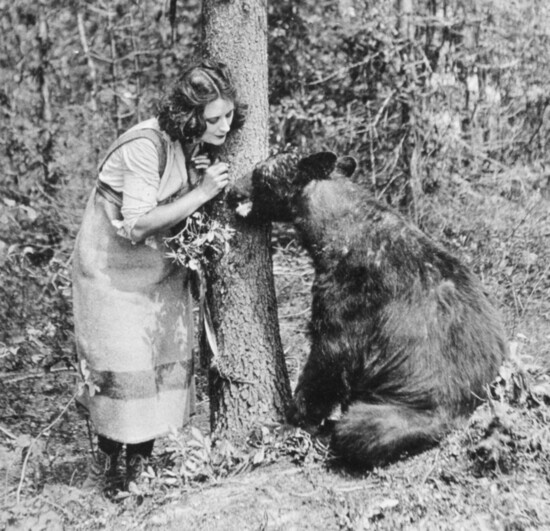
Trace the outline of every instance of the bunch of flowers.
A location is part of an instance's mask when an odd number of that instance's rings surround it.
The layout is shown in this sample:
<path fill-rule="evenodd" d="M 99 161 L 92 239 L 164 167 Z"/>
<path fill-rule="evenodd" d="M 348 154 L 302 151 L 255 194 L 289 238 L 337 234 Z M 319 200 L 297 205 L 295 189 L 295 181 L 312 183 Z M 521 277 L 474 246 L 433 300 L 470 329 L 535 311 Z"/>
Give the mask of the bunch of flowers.
<path fill-rule="evenodd" d="M 201 208 L 184 220 L 183 226 L 176 235 L 165 239 L 165 241 L 169 248 L 168 256 L 183 266 L 193 270 L 199 270 L 212 260 L 218 259 L 229 250 L 229 241 L 236 230 L 215 220 Z"/>

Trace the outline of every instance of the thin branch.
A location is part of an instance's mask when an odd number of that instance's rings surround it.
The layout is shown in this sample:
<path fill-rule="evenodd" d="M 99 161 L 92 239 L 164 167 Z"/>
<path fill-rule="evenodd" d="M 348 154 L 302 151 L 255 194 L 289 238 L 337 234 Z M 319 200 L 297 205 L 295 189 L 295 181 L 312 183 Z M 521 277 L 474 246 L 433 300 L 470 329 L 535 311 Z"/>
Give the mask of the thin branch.
<path fill-rule="evenodd" d="M 53 114 L 51 104 L 49 77 L 47 73 L 50 65 L 49 58 L 49 52 L 51 45 L 49 34 L 49 29 L 45 13 L 41 8 L 39 16 L 38 34 L 37 36 L 39 44 L 40 62 L 40 69 L 39 82 L 42 101 L 42 119 L 47 125 L 48 130 Z"/>
<path fill-rule="evenodd" d="M 279 316 L 280 319 L 288 319 L 298 317 L 307 314 L 310 310 L 310 308 L 308 307 L 303 310 L 296 313 L 283 315 Z"/>
<path fill-rule="evenodd" d="M 95 60 L 106 64 L 110 65 L 114 62 L 111 59 L 98 54 L 97 52 L 90 51 L 90 57 Z"/>
<path fill-rule="evenodd" d="M 308 86 L 314 86 L 325 82 L 333 78 L 341 75 L 346 73 L 355 68 L 359 67 L 368 63 L 371 59 L 370 57 L 367 59 L 353 64 L 347 67 L 338 70 L 332 74 L 314 82 L 308 83 Z"/>
<path fill-rule="evenodd" d="M 3 381 L 3 385 L 11 384 L 30 379 L 38 378 L 50 373 L 73 371 L 75 369 L 68 367 L 61 367 L 59 368 L 51 369 L 48 371 L 42 371 L 31 373 L 29 373 L 8 379 Z M 0 373 L 0 380 L 1 380 L 10 376 L 13 376 L 13 373 Z"/>
<path fill-rule="evenodd" d="M 524 315 L 529 304 L 536 290 L 540 284 L 543 279 L 546 278 L 547 273 L 550 271 L 550 263 L 545 269 L 543 273 L 538 278 L 536 282 L 528 296 L 524 304 L 523 303 L 522 315 Z"/>
<path fill-rule="evenodd" d="M 80 391 L 79 388 L 74 394 L 58 416 L 47 426 L 40 431 L 36 438 L 33 439 L 27 450 L 23 464 L 21 474 L 20 480 L 17 491 L 16 496 L 16 500 L 18 506 L 20 503 L 20 499 L 22 487 L 25 479 L 27 466 L 33 447 L 40 437 L 54 426 L 58 421 L 66 412 L 71 404 L 74 402 Z"/>
<path fill-rule="evenodd" d="M 91 3 L 87 3 L 86 7 L 92 11 L 93 11 L 102 16 L 110 17 L 115 15 L 117 13 L 113 10 L 112 10 L 105 8 L 106 9 L 99 8 Z"/>
<path fill-rule="evenodd" d="M 97 73 L 94 61 L 91 54 L 86 34 L 83 14 L 79 11 L 77 14 L 77 23 L 81 44 L 86 57 L 89 70 L 89 74 L 92 84 L 91 99 L 92 97 L 92 108 L 94 112 L 97 112 L 98 107 L 96 97 L 98 92 L 97 87 Z"/>
<path fill-rule="evenodd" d="M 0 426 L 0 432 L 4 433 L 6 436 L 12 439 L 17 439 L 17 436 L 16 436 L 8 430 Z"/>
<path fill-rule="evenodd" d="M 435 468 L 442 450 L 439 447 L 434 458 L 432 464 L 428 470 L 424 475 L 420 483 L 418 484 L 423 485 L 424 485 Z"/>
<path fill-rule="evenodd" d="M 108 18 L 108 31 L 110 42 L 111 62 L 111 72 L 112 78 L 111 82 L 113 91 L 116 95 L 118 82 L 117 55 L 115 32 L 111 14 Z M 112 100 L 113 108 L 113 112 L 115 119 L 116 131 L 117 135 L 121 133 L 122 125 L 121 118 L 119 114 L 119 109 L 118 98 L 114 97 Z"/>
<path fill-rule="evenodd" d="M 177 4 L 177 0 L 170 0 L 169 11 L 169 17 L 171 29 L 171 46 L 173 46 L 175 42 L 176 35 L 176 31 L 177 27 L 176 26 Z"/>
<path fill-rule="evenodd" d="M 141 74 L 142 70 L 139 57 L 138 48 L 138 44 L 136 39 L 136 35 L 134 29 L 133 20 L 133 16 L 130 14 L 132 23 L 130 28 L 131 34 L 131 38 L 132 46 L 134 53 L 134 64 L 136 85 L 135 90 L 135 96 L 134 101 L 136 117 L 138 122 L 142 121 L 141 120 L 140 104 L 141 90 Z"/>

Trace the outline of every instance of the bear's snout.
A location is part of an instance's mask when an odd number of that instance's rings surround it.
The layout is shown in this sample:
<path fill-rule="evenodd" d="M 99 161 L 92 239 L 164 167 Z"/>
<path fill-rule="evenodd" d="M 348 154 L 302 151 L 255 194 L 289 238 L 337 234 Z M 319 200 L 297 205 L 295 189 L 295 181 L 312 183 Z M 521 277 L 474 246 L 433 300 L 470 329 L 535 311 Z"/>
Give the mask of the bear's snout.
<path fill-rule="evenodd" d="M 226 197 L 226 200 L 229 207 L 235 211 L 237 215 L 244 218 L 248 216 L 252 210 L 253 203 L 252 200 L 252 171 L 238 180 L 229 190 Z"/>

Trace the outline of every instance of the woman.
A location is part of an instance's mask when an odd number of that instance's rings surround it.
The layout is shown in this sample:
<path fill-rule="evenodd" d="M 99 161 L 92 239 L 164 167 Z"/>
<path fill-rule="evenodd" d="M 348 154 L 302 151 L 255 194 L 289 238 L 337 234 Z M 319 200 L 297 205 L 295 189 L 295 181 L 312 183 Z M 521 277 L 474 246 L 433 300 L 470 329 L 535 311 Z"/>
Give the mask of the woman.
<path fill-rule="evenodd" d="M 222 191 L 228 183 L 228 164 L 210 160 L 202 148 L 221 146 L 231 132 L 241 127 L 244 121 L 243 108 L 238 102 L 235 87 L 227 68 L 222 64 L 203 62 L 186 70 L 178 87 L 156 118 L 138 124 L 114 142 L 100 166 L 98 183 L 88 202 L 76 243 L 73 264 L 73 286 L 75 330 L 80 368 L 86 383 L 80 401 L 87 409 L 98 436 L 98 445 L 83 489 L 106 488 L 116 477 L 117 463 L 124 443 L 126 447 L 126 484 L 136 480 L 152 451 L 155 438 L 183 425 L 194 408 L 192 307 L 186 271 L 168 259 L 162 238 L 179 223 Z"/>

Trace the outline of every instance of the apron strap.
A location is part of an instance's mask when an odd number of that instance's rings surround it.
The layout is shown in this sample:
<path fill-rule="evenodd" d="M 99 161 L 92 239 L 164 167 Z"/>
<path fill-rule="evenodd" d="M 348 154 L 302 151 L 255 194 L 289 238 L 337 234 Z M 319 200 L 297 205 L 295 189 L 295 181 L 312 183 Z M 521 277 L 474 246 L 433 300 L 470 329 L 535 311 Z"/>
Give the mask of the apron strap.
<path fill-rule="evenodd" d="M 149 129 L 140 129 L 127 131 L 118 137 L 109 147 L 106 154 L 97 168 L 99 174 L 108 158 L 121 146 L 129 142 L 139 138 L 147 138 L 153 142 L 157 150 L 159 158 L 159 176 L 162 177 L 167 164 L 167 152 L 165 142 L 160 131 L 148 128 Z"/>

